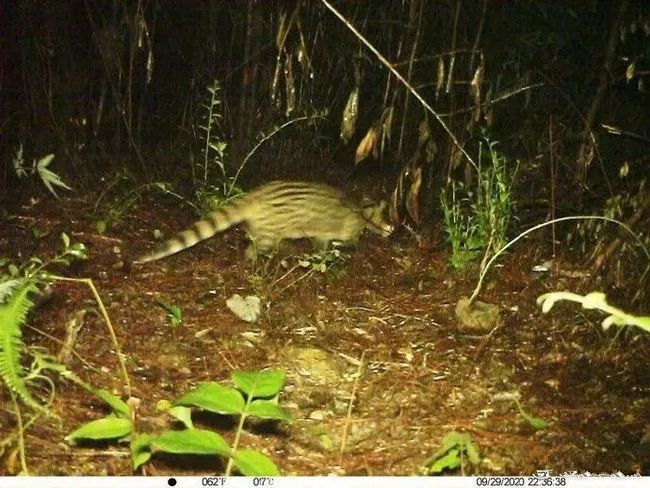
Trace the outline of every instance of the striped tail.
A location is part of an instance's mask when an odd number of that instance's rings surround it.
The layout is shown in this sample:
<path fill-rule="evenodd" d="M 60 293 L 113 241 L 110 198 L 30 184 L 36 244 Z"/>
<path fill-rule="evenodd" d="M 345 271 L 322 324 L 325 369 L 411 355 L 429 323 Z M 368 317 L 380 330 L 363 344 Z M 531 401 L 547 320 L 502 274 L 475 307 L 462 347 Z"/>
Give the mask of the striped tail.
<path fill-rule="evenodd" d="M 161 259 L 189 248 L 204 240 L 205 240 L 245 220 L 245 217 L 239 209 L 237 205 L 231 205 L 210 213 L 205 219 L 195 223 L 189 228 L 177 234 L 172 238 L 166 241 L 153 251 L 138 258 L 133 262 L 141 264 Z"/>

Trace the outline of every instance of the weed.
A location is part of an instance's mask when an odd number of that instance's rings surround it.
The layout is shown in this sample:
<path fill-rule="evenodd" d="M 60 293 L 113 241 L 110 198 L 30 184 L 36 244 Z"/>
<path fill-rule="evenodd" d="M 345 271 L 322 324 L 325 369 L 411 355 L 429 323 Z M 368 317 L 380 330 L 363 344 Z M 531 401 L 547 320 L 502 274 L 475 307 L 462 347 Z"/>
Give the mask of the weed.
<path fill-rule="evenodd" d="M 26 348 L 22 340 L 22 327 L 25 323 L 29 312 L 34 306 L 33 297 L 42 294 L 55 278 L 47 269 L 57 266 L 67 266 L 75 259 L 86 259 L 85 245 L 78 243 L 71 243 L 67 234 L 62 234 L 63 250 L 49 260 L 33 257 L 18 265 L 6 260 L 0 260 L 0 378 L 25 404 L 37 409 L 44 407 L 32 397 L 28 387 L 28 380 L 34 378 L 33 374 L 28 374 L 22 366 L 21 359 L 26 352 Z"/>
<path fill-rule="evenodd" d="M 518 399 L 515 398 L 514 401 L 517 408 L 521 416 L 528 424 L 532 428 L 536 430 L 544 430 L 550 426 L 550 422 L 540 417 L 532 415 L 525 410 L 521 404 Z"/>
<path fill-rule="evenodd" d="M 496 150 L 497 143 L 485 138 L 485 144 L 481 144 L 479 154 L 478 181 L 475 192 L 465 189 L 460 183 L 452 182 L 450 194 L 445 189 L 441 193 L 441 204 L 447 241 L 452 245 L 452 254 L 449 260 L 449 265 L 456 270 L 464 270 L 469 263 L 477 258 L 483 253 L 486 257 L 502 247 L 507 241 L 507 231 L 513 215 L 512 184 L 514 173 L 509 167 L 507 158 Z M 485 156 L 488 160 L 488 164 L 482 164 Z"/>
<path fill-rule="evenodd" d="M 204 382 L 176 400 L 159 402 L 159 410 L 165 411 L 184 426 L 184 430 L 166 430 L 158 434 L 138 433 L 128 405 L 105 390 L 100 390 L 82 383 L 85 388 L 103 400 L 111 407 L 112 413 L 107 417 L 86 423 L 68 435 L 65 440 L 73 444 L 81 440 L 130 440 L 133 470 L 148 462 L 152 455 L 158 452 L 171 454 L 216 455 L 229 459 L 224 475 L 230 475 L 233 468 L 246 476 L 265 475 L 279 475 L 279 470 L 271 460 L 260 452 L 250 449 L 240 449 L 239 444 L 246 420 L 250 417 L 288 422 L 292 418 L 276 403 L 284 381 L 284 373 L 276 370 L 264 371 L 236 371 L 231 378 L 234 387 L 227 387 L 215 382 Z M 191 407 L 222 415 L 232 415 L 240 417 L 232 446 L 227 443 L 222 436 L 209 430 L 196 428 L 192 422 Z"/>
<path fill-rule="evenodd" d="M 484 230 L 479 227 L 475 216 L 469 212 L 469 197 L 461 198 L 462 185 L 454 181 L 451 187 L 451 195 L 447 195 L 447 190 L 441 191 L 441 205 L 443 212 L 445 231 L 447 235 L 447 241 L 452 245 L 452 253 L 449 259 L 449 265 L 456 270 L 464 270 L 468 264 L 479 256 L 484 242 Z"/>
<path fill-rule="evenodd" d="M 199 164 L 192 162 L 191 167 L 195 196 L 201 215 L 216 210 L 226 205 L 243 193 L 241 189 L 237 187 L 235 179 L 228 176 L 225 164 L 228 145 L 225 141 L 220 125 L 222 116 L 221 109 L 221 95 L 219 82 L 215 80 L 212 84 L 207 87 L 207 96 L 202 106 L 202 112 L 199 116 L 200 121 L 196 128 L 200 144 L 200 160 Z M 217 185 L 211 184 L 215 179 L 218 183 Z M 217 177 L 212 176 L 214 172 L 218 173 Z"/>
<path fill-rule="evenodd" d="M 263 287 L 272 288 L 287 280 L 291 276 L 298 276 L 280 289 L 279 294 L 312 275 L 319 275 L 324 276 L 326 282 L 331 283 L 346 275 L 345 264 L 350 256 L 335 246 L 330 248 L 312 253 L 295 256 L 288 256 L 278 260 L 271 256 L 266 260 L 256 260 L 250 280 L 254 288 L 259 289 Z"/>
<path fill-rule="evenodd" d="M 244 192 L 239 186 L 229 184 L 234 180 L 228 177 L 225 184 L 228 188 L 227 193 L 224 187 L 218 187 L 211 185 L 207 185 L 196 189 L 197 206 L 199 210 L 199 215 L 205 215 L 210 212 L 217 210 L 228 205 L 242 196 Z"/>
<path fill-rule="evenodd" d="M 118 174 L 101 194 L 94 205 L 93 212 L 93 218 L 95 227 L 98 233 L 102 234 L 111 229 L 118 227 L 122 222 L 125 216 L 129 215 L 145 193 L 152 190 L 165 194 L 170 195 L 194 206 L 179 195 L 170 190 L 170 186 L 163 182 L 156 182 L 140 185 L 133 187 L 131 178 L 123 174 Z M 117 191 L 113 192 L 114 187 Z"/>
<path fill-rule="evenodd" d="M 464 475 L 465 459 L 474 466 L 478 466 L 480 459 L 478 451 L 469 434 L 452 431 L 443 436 L 442 447 L 432 456 L 428 459 L 420 469 L 421 473 L 427 475 L 437 475 L 446 470 L 454 470 L 460 467 Z"/>
<path fill-rule="evenodd" d="M 216 80 L 207 87 L 207 96 L 202 106 L 203 112 L 199 115 L 200 121 L 196 129 L 199 135 L 201 160 L 199 166 L 192 165 L 193 180 L 198 200 L 201 200 L 199 194 L 208 190 L 211 172 L 215 169 L 219 170 L 219 178 L 222 186 L 220 190 L 223 196 L 228 197 L 228 180 L 224 161 L 226 154 L 227 144 L 220 133 L 221 107 L 220 83 Z"/>
<path fill-rule="evenodd" d="M 155 301 L 155 303 L 165 310 L 171 327 L 175 327 L 183 323 L 182 312 L 180 307 L 174 305 L 169 302 L 162 297 L 158 297 Z"/>
<path fill-rule="evenodd" d="M 327 249 L 310 254 L 305 254 L 298 260 L 298 265 L 308 272 L 306 274 L 317 272 L 324 276 L 327 283 L 331 283 L 346 275 L 346 270 L 345 265 L 349 255 L 335 247 Z"/>
<path fill-rule="evenodd" d="M 54 154 L 48 154 L 37 161 L 33 160 L 30 166 L 26 164 L 23 155 L 23 147 L 21 143 L 14 156 L 12 162 L 16 175 L 21 179 L 27 176 L 31 176 L 38 175 L 44 185 L 52 195 L 58 198 L 54 188 L 56 187 L 71 190 L 69 186 L 65 184 L 57 174 L 47 168 L 54 158 Z"/>
<path fill-rule="evenodd" d="M 212 84 L 207 87 L 207 95 L 201 107 L 202 109 L 199 115 L 200 122 L 195 129 L 200 143 L 198 163 L 191 160 L 191 170 L 195 196 L 201 215 L 218 209 L 226 205 L 243 194 L 243 190 L 237 185 L 239 175 L 250 159 L 261 146 L 283 129 L 297 122 L 325 117 L 325 113 L 317 113 L 313 115 L 300 117 L 288 121 L 278 127 L 273 128 L 268 134 L 260 134 L 258 141 L 242 161 L 234 176 L 229 176 L 227 171 L 226 164 L 228 145 L 221 127 L 222 111 L 221 90 L 219 82 L 215 80 Z"/>

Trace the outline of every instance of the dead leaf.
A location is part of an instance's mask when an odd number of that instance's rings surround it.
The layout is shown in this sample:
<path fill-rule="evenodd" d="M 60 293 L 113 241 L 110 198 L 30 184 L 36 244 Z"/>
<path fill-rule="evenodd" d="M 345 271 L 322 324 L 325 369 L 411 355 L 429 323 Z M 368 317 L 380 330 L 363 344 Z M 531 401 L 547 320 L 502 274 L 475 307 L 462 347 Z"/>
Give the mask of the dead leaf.
<path fill-rule="evenodd" d="M 416 224 L 420 222 L 419 202 L 420 192 L 422 181 L 422 168 L 419 167 L 413 171 L 412 180 L 407 196 L 406 203 L 406 208 L 409 214 L 409 215 Z"/>
<path fill-rule="evenodd" d="M 436 100 L 438 97 L 441 90 L 444 85 L 445 75 L 445 66 L 444 61 L 442 56 L 438 58 L 438 63 L 436 81 L 436 87 L 435 94 Z"/>
<path fill-rule="evenodd" d="M 427 118 L 425 116 L 419 125 L 418 130 L 418 146 L 421 146 L 429 140 L 431 136 L 430 129 Z"/>
<path fill-rule="evenodd" d="M 382 139 L 390 141 L 394 109 L 392 106 L 384 109 L 384 110 L 380 119 L 381 135 Z"/>
<path fill-rule="evenodd" d="M 367 158 L 371 151 L 374 151 L 377 145 L 378 137 L 378 132 L 376 126 L 372 125 L 362 140 L 359 144 L 356 150 L 355 157 L 355 165 Z"/>
<path fill-rule="evenodd" d="M 293 72 L 293 57 L 287 53 L 285 57 L 284 72 L 285 80 L 285 96 L 286 104 L 285 115 L 290 115 L 293 111 L 295 107 L 296 101 L 296 95 L 295 82 Z"/>
<path fill-rule="evenodd" d="M 350 94 L 343 113 L 341 125 L 341 130 L 340 134 L 341 138 L 344 142 L 348 142 L 350 140 L 356 129 L 356 124 L 358 117 L 359 91 L 359 87 L 356 85 Z"/>
<path fill-rule="evenodd" d="M 401 221 L 400 216 L 400 211 L 399 205 L 401 201 L 401 185 L 398 183 L 393 192 L 391 199 L 391 203 L 389 211 L 389 217 L 392 222 L 396 223 Z"/>

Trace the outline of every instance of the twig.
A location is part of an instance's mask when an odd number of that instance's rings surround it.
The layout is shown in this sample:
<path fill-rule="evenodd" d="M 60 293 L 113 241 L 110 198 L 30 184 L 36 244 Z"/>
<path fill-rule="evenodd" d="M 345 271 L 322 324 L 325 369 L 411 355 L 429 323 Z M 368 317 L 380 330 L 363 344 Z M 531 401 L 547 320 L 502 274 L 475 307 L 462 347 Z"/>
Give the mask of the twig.
<path fill-rule="evenodd" d="M 90 278 L 72 278 L 56 275 L 51 275 L 50 278 L 54 280 L 62 281 L 66 281 L 86 284 L 90 289 L 94 297 L 106 324 L 113 346 L 115 350 L 122 377 L 126 387 L 128 397 L 131 397 L 131 387 L 130 380 L 118 340 L 106 309 L 100 296 L 93 282 Z"/>
<path fill-rule="evenodd" d="M 359 380 L 361 376 L 363 368 L 366 351 L 364 350 L 359 361 L 357 372 L 353 386 L 349 403 L 344 426 L 339 454 L 339 464 L 341 464 L 348 436 L 349 428 L 351 423 L 352 407 L 353 409 L 354 400 L 358 386 Z"/>
<path fill-rule="evenodd" d="M 527 235 L 543 227 L 559 222 L 574 220 L 601 220 L 614 223 L 621 226 L 630 234 L 631 234 L 640 246 L 648 260 L 650 260 L 650 253 L 641 240 L 627 225 L 617 220 L 608 217 L 600 216 L 569 216 L 556 219 L 539 224 L 531 228 L 520 234 L 505 245 L 490 259 L 484 269 L 481 271 L 477 285 L 472 295 L 469 300 L 469 303 L 473 303 L 479 293 L 486 275 L 492 263 L 504 252 L 517 242 Z"/>

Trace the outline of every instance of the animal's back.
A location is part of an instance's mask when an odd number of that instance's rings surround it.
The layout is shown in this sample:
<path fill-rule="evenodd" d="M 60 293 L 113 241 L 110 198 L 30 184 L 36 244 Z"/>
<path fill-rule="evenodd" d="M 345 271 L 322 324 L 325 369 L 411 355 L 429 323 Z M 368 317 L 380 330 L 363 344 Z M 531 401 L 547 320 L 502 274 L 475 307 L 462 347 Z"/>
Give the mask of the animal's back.
<path fill-rule="evenodd" d="M 343 193 L 327 185 L 299 182 L 288 182 L 280 181 L 267 184 L 248 195 L 247 220 L 249 233 L 257 245 L 265 248 L 285 239 L 310 238 L 320 242 L 336 240 L 345 241 L 356 241 L 366 225 L 358 207 L 347 201 Z"/>

